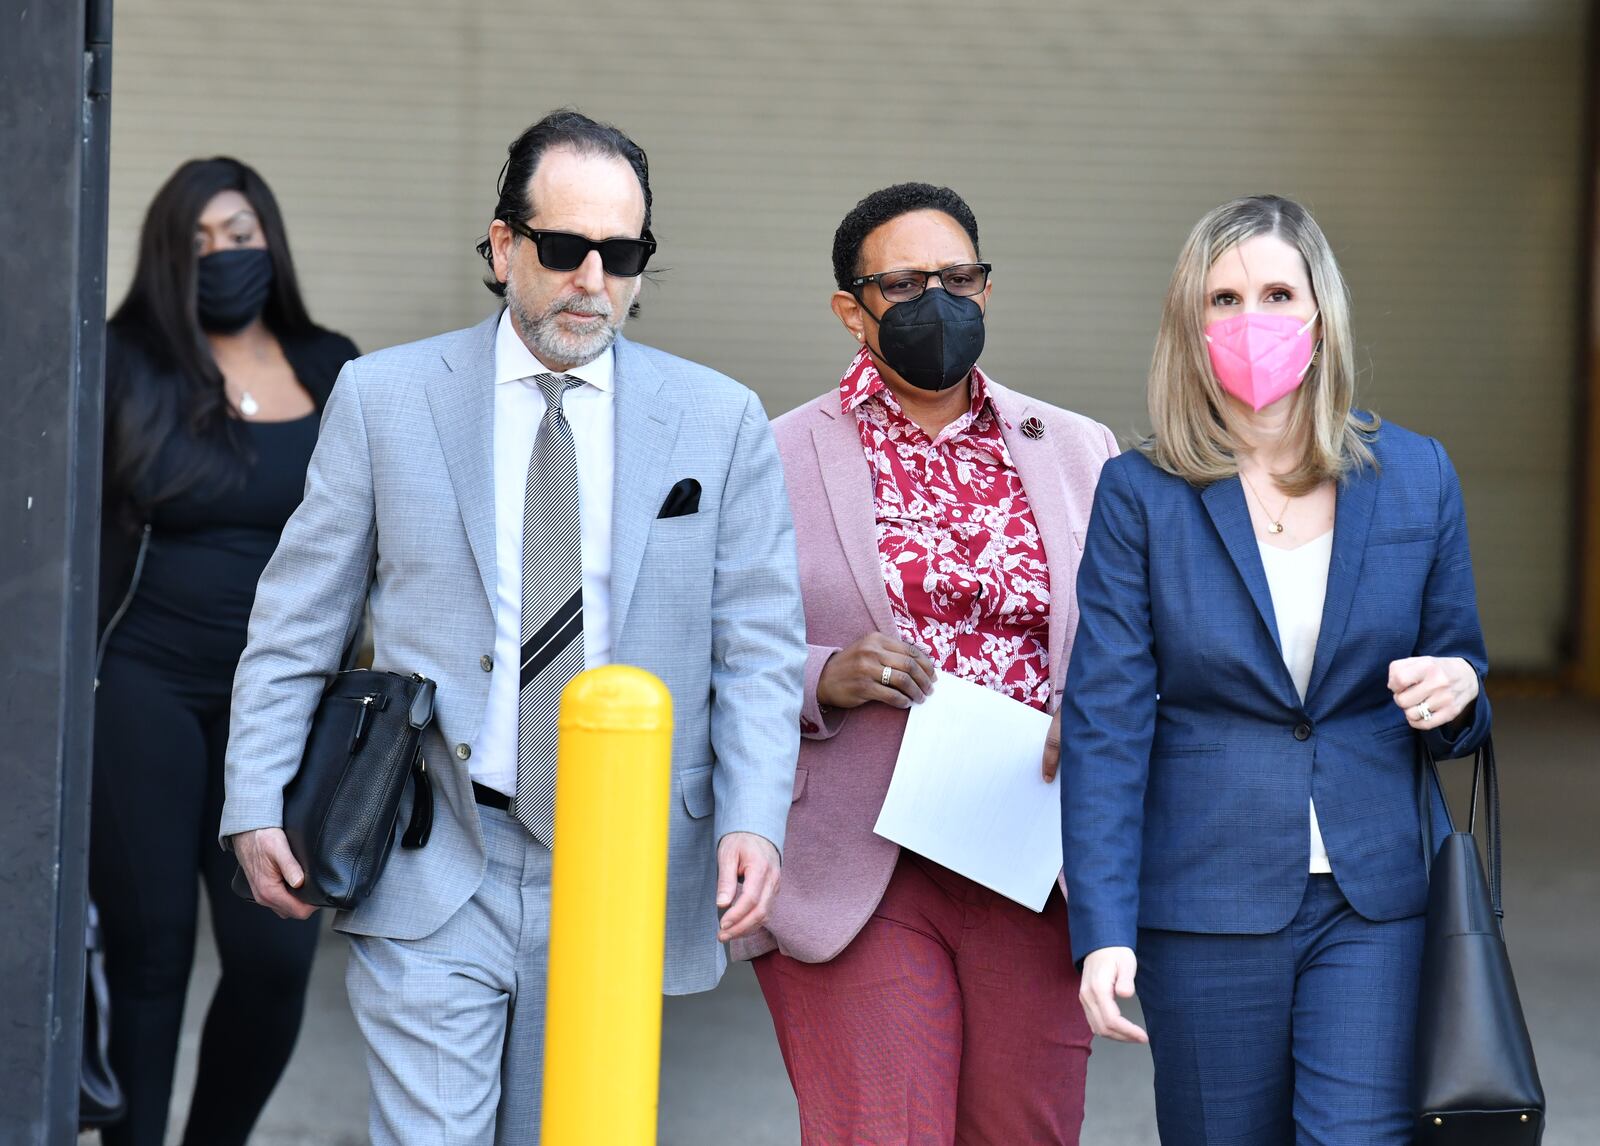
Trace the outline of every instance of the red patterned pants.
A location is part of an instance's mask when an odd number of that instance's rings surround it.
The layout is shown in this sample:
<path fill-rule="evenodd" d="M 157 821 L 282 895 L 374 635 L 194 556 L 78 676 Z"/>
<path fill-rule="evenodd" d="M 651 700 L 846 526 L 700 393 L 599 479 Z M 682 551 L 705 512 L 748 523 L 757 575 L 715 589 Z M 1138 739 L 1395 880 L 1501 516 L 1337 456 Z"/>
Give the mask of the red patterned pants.
<path fill-rule="evenodd" d="M 1071 963 L 1065 902 L 1057 891 L 1039 915 L 922 857 L 903 853 L 878 909 L 850 945 L 831 962 L 809 965 L 774 951 L 753 961 L 797 1098 L 804 1146 L 1050 1146 L 1078 1143 L 1091 1034 L 1077 997 L 1079 978 Z"/>

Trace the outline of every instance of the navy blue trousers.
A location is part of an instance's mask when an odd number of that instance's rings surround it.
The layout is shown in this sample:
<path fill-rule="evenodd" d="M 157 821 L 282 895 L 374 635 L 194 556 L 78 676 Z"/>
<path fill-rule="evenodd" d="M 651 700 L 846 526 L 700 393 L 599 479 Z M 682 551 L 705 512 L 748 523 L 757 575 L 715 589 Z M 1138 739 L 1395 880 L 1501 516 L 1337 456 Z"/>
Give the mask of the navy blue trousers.
<path fill-rule="evenodd" d="M 1295 919 L 1281 931 L 1266 935 L 1203 934 L 1142 929 L 1139 935 L 1137 989 L 1151 1037 L 1158 1123 L 1163 1146 L 1403 1146 L 1413 1140 L 1409 1104 L 1417 990 L 1424 922 L 1421 916 L 1390 922 L 1367 921 L 1351 908 L 1331 875 L 1313 875 Z"/>

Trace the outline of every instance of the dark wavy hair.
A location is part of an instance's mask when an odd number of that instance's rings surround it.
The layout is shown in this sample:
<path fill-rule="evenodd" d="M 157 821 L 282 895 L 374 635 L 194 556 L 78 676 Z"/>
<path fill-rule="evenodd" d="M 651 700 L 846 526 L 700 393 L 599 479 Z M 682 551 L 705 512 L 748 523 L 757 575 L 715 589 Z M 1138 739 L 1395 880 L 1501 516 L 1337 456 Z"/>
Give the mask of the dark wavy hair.
<path fill-rule="evenodd" d="M 848 291 L 852 280 L 860 275 L 859 263 L 861 250 L 868 235 L 879 227 L 903 215 L 922 210 L 935 210 L 947 214 L 965 230 L 980 258 L 978 227 L 973 212 L 959 194 L 947 187 L 915 182 L 909 182 L 890 186 L 874 192 L 859 201 L 840 223 L 835 234 L 832 251 L 833 271 L 838 289 Z"/>
<path fill-rule="evenodd" d="M 641 147 L 617 127 L 597 121 L 574 109 L 564 108 L 551 112 L 522 132 L 508 147 L 508 157 L 501 171 L 497 188 L 497 200 L 492 219 L 522 221 L 534 212 L 528 188 L 545 152 L 564 147 L 583 155 L 621 158 L 629 164 L 638 178 L 645 204 L 643 234 L 650 235 L 652 200 L 647 156 Z M 495 277 L 491 242 L 486 235 L 475 248 L 490 268 L 484 284 L 496 297 L 504 297 L 507 287 Z"/>
<path fill-rule="evenodd" d="M 246 197 L 259 220 L 273 268 L 272 285 L 262 314 L 266 326 L 282 340 L 316 332 L 301 295 L 279 206 L 268 185 L 252 167 L 232 157 L 189 160 L 177 168 L 153 197 L 142 225 L 134 274 L 128 292 L 108 323 L 112 339 L 134 353 L 118 355 L 117 376 L 107 378 L 107 485 L 148 506 L 205 483 L 225 486 L 242 480 L 248 455 L 244 438 L 231 414 L 222 378 L 197 315 L 195 234 L 200 217 L 212 197 L 233 190 Z M 175 462 L 158 476 L 154 466 L 164 444 L 182 430 L 195 446 L 171 452 Z"/>

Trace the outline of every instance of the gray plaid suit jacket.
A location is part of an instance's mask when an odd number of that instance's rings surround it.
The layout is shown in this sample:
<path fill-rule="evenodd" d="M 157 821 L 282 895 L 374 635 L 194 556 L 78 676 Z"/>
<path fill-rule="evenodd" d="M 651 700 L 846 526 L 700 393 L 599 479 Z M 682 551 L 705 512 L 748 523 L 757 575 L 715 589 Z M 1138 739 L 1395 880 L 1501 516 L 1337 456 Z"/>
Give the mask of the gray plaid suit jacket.
<path fill-rule="evenodd" d="M 376 668 L 424 674 L 437 682 L 436 722 L 424 745 L 438 804 L 431 840 L 422 850 L 396 848 L 372 897 L 335 921 L 341 931 L 400 939 L 422 938 L 440 927 L 474 893 L 485 871 L 485 849 L 467 769 L 454 750 L 473 741 L 485 716 L 489 677 L 479 659 L 494 648 L 496 559 L 492 462 L 495 316 L 472 328 L 367 355 L 346 365 L 327 404 L 302 503 L 260 581 L 233 696 L 221 836 L 281 824 L 282 788 L 294 776 L 315 706 L 364 610 L 370 604 Z M 674 695 L 674 728 L 665 991 L 682 994 L 714 987 L 727 963 L 716 935 L 715 844 L 730 831 L 752 831 L 782 846 L 792 787 L 806 649 L 792 526 L 781 468 L 761 402 L 750 390 L 709 369 L 620 338 L 616 344 L 616 437 L 612 593 L 614 660 L 655 672 Z M 703 487 L 698 513 L 657 519 L 669 489 L 688 476 Z"/>

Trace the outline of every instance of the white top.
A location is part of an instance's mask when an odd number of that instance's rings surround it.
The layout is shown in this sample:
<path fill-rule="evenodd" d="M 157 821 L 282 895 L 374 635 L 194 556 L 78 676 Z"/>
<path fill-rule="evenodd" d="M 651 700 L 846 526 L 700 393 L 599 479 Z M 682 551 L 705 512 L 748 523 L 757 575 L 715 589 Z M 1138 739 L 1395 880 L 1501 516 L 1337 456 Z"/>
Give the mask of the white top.
<path fill-rule="evenodd" d="M 1277 623 L 1284 661 L 1303 703 L 1313 668 L 1324 607 L 1333 536 L 1331 529 L 1318 538 L 1288 550 L 1276 548 L 1258 540 Z M 1313 873 L 1331 873 L 1331 867 L 1319 826 L 1313 800 L 1309 809 L 1310 831 L 1310 855 L 1309 870 Z"/>
<path fill-rule="evenodd" d="M 515 331 L 508 310 L 502 313 L 495 345 L 494 480 L 497 567 L 496 634 L 487 710 L 479 735 L 471 746 L 470 773 L 472 780 L 508 795 L 514 795 L 517 767 L 518 689 L 520 667 L 523 533 L 527 473 L 536 432 L 547 405 L 533 377 L 552 372 L 531 353 Z M 587 383 L 566 392 L 561 405 L 573 434 L 578 471 L 583 575 L 583 619 L 586 668 L 609 663 L 612 650 L 609 612 L 615 448 L 614 353 L 609 347 L 599 358 L 565 373 Z"/>

